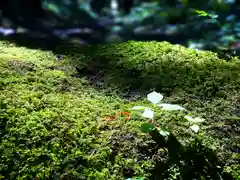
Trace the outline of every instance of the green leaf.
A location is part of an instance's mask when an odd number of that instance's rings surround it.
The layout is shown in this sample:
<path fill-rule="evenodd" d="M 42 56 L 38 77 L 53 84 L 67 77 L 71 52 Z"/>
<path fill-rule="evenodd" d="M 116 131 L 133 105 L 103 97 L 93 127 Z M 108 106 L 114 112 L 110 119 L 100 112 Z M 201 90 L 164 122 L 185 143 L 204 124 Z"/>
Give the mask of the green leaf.
<path fill-rule="evenodd" d="M 143 133 L 148 133 L 154 130 L 155 127 L 154 124 L 150 123 L 145 123 L 141 125 L 141 128 L 140 128 Z"/>
<path fill-rule="evenodd" d="M 216 15 L 208 13 L 205 11 L 194 9 L 191 11 L 195 13 L 199 15 L 197 16 L 201 16 L 206 17 L 206 16 L 210 17 L 214 19 L 218 18 L 218 15 Z"/>

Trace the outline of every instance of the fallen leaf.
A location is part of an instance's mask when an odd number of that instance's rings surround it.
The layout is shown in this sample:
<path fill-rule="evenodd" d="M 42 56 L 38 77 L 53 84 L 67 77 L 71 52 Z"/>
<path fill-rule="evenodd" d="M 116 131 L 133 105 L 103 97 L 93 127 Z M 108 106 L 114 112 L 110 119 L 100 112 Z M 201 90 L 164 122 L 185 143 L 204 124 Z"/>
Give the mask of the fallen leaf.
<path fill-rule="evenodd" d="M 118 115 L 122 115 L 127 116 L 126 119 L 126 120 L 130 120 L 130 113 L 128 112 L 120 112 L 116 114 Z"/>
<path fill-rule="evenodd" d="M 104 119 L 106 121 L 110 121 L 115 120 L 115 116 L 105 116 Z"/>

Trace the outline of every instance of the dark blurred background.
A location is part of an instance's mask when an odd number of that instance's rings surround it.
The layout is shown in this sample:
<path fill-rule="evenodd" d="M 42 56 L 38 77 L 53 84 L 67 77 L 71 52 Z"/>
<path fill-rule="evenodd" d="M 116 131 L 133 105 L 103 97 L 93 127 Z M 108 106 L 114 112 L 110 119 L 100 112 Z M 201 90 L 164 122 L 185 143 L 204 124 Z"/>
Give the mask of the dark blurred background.
<path fill-rule="evenodd" d="M 19 43 L 21 45 L 37 48 L 51 49 L 58 45 L 65 44 L 82 44 L 117 43 L 129 40 L 148 41 L 146 40 L 168 41 L 175 44 L 179 44 L 192 48 L 214 50 L 220 47 L 235 49 L 239 52 L 240 46 L 240 0 L 0 0 L 0 31 L 1 39 L 5 39 Z"/>

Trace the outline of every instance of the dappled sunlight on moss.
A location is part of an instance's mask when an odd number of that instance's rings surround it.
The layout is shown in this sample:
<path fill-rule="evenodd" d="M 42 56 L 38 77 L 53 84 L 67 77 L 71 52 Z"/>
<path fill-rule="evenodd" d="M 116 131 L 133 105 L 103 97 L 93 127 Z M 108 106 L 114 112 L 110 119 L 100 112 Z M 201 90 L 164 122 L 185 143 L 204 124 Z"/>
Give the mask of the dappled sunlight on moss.
<path fill-rule="evenodd" d="M 190 115 L 202 117 L 206 119 L 198 136 L 202 140 L 201 145 L 211 149 L 210 155 L 216 153 L 220 160 L 225 163 L 222 168 L 236 177 L 239 171 L 235 161 L 240 161 L 234 156 L 230 156 L 240 145 L 236 143 L 238 138 L 234 133 L 239 133 L 231 111 L 238 108 L 239 101 L 240 65 L 237 59 L 227 62 L 216 57 L 214 53 L 198 51 L 180 46 L 173 46 L 166 42 L 161 43 L 153 42 L 131 42 L 115 45 L 102 45 L 82 47 L 66 53 L 65 62 L 58 62 L 53 53 L 19 47 L 1 42 L 0 69 L 0 123 L 1 127 L 0 148 L 3 154 L 0 164 L 0 178 L 17 179 L 31 178 L 50 179 L 64 177 L 68 179 L 99 179 L 122 179 L 135 176 L 148 178 L 168 175 L 168 178 L 178 177 L 181 169 L 180 164 L 172 163 L 166 164 L 169 158 L 168 149 L 160 147 L 150 136 L 141 132 L 140 127 L 145 120 L 130 112 L 132 107 L 147 104 L 156 111 L 155 119 L 160 125 L 169 128 L 188 153 L 191 151 L 192 158 L 197 158 L 198 149 L 194 146 L 195 137 L 184 120 L 184 113 L 167 112 L 152 106 L 145 98 L 148 92 L 153 89 L 164 94 L 164 102 L 178 104 L 189 110 Z M 139 96 L 134 100 L 120 97 L 126 90 Z M 96 88 L 88 76 L 97 76 L 97 81 L 103 81 L 103 86 Z M 155 162 L 167 168 L 160 174 L 153 172 L 158 170 Z M 130 120 L 120 116 L 120 112 L 129 112 Z M 114 116 L 114 120 L 106 121 L 105 116 Z M 231 123 L 227 124 L 227 119 L 231 118 Z M 187 162 L 192 159 L 179 159 Z M 234 132 L 228 131 L 229 125 Z M 184 165 L 186 172 L 188 167 Z M 65 54 L 62 48 L 61 53 Z"/>

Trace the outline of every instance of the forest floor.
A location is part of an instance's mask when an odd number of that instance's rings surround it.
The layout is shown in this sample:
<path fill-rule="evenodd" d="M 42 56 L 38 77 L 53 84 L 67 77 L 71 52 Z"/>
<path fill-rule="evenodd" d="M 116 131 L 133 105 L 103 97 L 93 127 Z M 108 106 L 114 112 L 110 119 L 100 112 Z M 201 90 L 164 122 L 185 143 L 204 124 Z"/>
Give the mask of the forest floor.
<path fill-rule="evenodd" d="M 119 180 L 130 178 L 149 179 L 217 179 L 240 179 L 240 59 L 236 58 L 229 60 L 219 59 L 214 53 L 194 50 L 164 42 L 130 42 L 114 45 L 102 45 L 71 47 L 58 47 L 55 52 L 29 49 L 5 42 L 0 42 L 0 165 L 0 179 L 75 179 L 104 180 L 108 179 Z M 155 121 L 170 132 L 177 145 L 164 147 L 159 145 L 149 134 L 140 131 L 141 123 L 150 121 L 143 118 L 133 111 L 132 106 L 151 106 L 155 111 Z M 152 90 L 164 95 L 163 102 L 181 105 L 193 116 L 205 119 L 198 134 L 192 131 L 184 119 L 185 113 L 180 111 L 165 111 L 150 104 L 146 97 Z"/>

